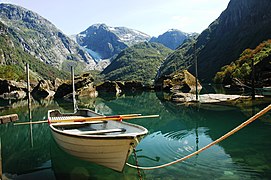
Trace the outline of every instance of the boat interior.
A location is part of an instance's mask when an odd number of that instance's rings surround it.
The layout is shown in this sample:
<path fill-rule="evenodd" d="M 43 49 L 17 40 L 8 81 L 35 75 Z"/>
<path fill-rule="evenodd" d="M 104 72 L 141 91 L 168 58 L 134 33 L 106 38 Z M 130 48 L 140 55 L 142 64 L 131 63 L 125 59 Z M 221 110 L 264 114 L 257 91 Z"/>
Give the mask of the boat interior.
<path fill-rule="evenodd" d="M 58 110 L 52 110 L 48 112 L 48 116 L 52 120 L 63 120 L 61 123 L 52 123 L 52 126 L 56 129 L 63 132 L 68 134 L 81 135 L 115 135 L 128 134 L 132 135 L 137 134 L 141 134 L 141 133 L 145 134 L 146 129 L 139 126 L 125 122 L 116 121 L 112 120 L 95 120 L 80 122 L 63 122 L 63 121 L 68 120 L 79 118 L 89 117 L 93 117 L 102 116 L 90 110 L 86 110 L 82 109 L 84 110 L 79 110 L 75 113 L 62 113 Z"/>

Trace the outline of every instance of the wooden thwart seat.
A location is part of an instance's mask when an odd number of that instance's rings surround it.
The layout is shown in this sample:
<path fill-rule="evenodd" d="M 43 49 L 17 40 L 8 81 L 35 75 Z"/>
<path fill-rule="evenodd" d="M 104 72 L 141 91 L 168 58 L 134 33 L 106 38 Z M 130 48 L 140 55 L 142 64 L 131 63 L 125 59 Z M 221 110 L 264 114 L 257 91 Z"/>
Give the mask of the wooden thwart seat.
<path fill-rule="evenodd" d="M 87 124 L 85 125 L 90 124 L 99 124 L 106 123 L 109 121 L 89 121 L 85 122 L 67 122 L 55 123 L 54 126 L 57 127 L 62 127 L 76 125 L 78 125 Z"/>
<path fill-rule="evenodd" d="M 62 132 L 71 133 L 69 134 L 85 135 L 91 135 L 98 134 L 111 133 L 120 132 L 124 132 L 127 130 L 123 128 L 117 128 L 115 129 L 111 129 L 101 130 L 85 131 L 80 131 L 76 129 L 70 130 L 65 130 Z"/>

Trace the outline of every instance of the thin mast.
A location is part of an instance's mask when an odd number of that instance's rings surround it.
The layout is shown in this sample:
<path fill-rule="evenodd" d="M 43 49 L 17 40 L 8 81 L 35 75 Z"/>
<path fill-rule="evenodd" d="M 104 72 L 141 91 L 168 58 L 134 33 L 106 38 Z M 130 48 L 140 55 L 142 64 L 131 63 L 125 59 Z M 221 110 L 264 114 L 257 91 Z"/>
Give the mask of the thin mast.
<path fill-rule="evenodd" d="M 255 72 L 254 61 L 254 57 L 252 57 L 251 61 L 252 59 L 251 66 L 252 70 L 251 74 L 251 78 L 252 84 L 251 82 L 252 86 L 252 100 L 255 100 Z"/>
<path fill-rule="evenodd" d="M 27 62 L 26 66 L 27 84 L 27 89 L 28 105 L 28 111 L 29 121 L 30 123 L 32 122 L 32 118 L 31 103 L 30 88 L 30 74 L 29 65 Z M 33 131 L 32 124 L 30 124 L 30 139 L 31 147 L 33 147 Z"/>
<path fill-rule="evenodd" d="M 73 105 L 74 112 L 78 111 L 77 110 L 76 100 L 75 95 L 75 89 L 74 74 L 74 69 L 72 65 L 71 67 L 71 74 L 72 78 L 71 76 L 72 80 L 72 91 Z"/>
<path fill-rule="evenodd" d="M 197 61 L 196 46 L 196 41 L 194 44 L 194 50 L 195 64 L 195 74 L 196 78 L 195 76 L 196 88 L 196 100 L 198 103 L 198 74 Z"/>

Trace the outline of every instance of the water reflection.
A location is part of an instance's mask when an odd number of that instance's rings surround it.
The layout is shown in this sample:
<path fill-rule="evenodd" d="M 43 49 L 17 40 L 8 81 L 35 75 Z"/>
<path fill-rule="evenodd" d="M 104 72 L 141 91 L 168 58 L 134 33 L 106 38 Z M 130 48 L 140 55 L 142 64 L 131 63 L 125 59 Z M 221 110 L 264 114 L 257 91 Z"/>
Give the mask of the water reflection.
<path fill-rule="evenodd" d="M 32 131 L 29 127 L 30 126 L 15 127 L 11 124 L 1 126 L 1 132 L 0 134 L 2 139 L 2 143 L 3 149 L 2 147 L 3 165 L 3 171 L 13 174 L 22 174 L 28 171 L 30 171 L 40 166 L 44 161 L 50 159 L 48 153 L 46 153 L 47 145 L 46 145 L 50 139 L 50 136 L 48 136 L 48 131 L 47 126 L 43 125 L 37 126 L 33 126 Z M 31 138 L 31 134 L 33 130 L 34 135 L 32 140 Z M 24 117 L 23 114 L 19 114 L 19 117 Z M 37 146 L 32 146 L 35 144 Z"/>
<path fill-rule="evenodd" d="M 145 137 L 137 147 L 137 154 L 139 165 L 144 166 L 155 166 L 170 162 L 187 155 L 203 147 L 245 121 L 248 117 L 262 109 L 267 103 L 261 105 L 231 106 L 202 106 L 188 107 L 172 103 L 161 98 L 166 95 L 151 92 L 146 92 L 139 95 L 128 95 L 112 98 L 79 99 L 78 103 L 80 108 L 89 108 L 106 115 L 140 113 L 144 115 L 159 114 L 159 119 L 137 119 L 128 121 L 144 126 L 149 130 L 149 134 Z M 269 139 L 271 135 L 270 127 L 271 125 L 270 112 L 262 118 L 221 143 L 186 161 L 163 169 L 142 172 L 144 179 L 155 179 L 162 178 L 166 174 L 168 179 L 234 179 L 271 179 L 271 158 L 270 153 L 271 143 Z M 67 154 L 59 148 L 52 139 L 47 124 L 37 124 L 32 126 L 33 140 L 33 147 L 30 139 L 31 129 L 27 126 L 15 126 L 9 124 L 0 126 L 0 134 L 2 139 L 3 169 L 4 173 L 14 174 L 17 179 L 31 178 L 37 177 L 37 171 L 50 179 L 138 179 L 137 170 L 126 166 L 122 174 L 97 165 L 77 159 Z M 33 121 L 46 119 L 48 109 L 59 109 L 64 112 L 72 112 L 73 104 L 60 100 L 54 101 L 48 100 L 46 101 L 32 101 L 32 117 Z M 22 121 L 29 121 L 27 102 L 21 101 L 0 111 L 0 114 L 8 114 L 17 113 Z M 133 156 L 130 156 L 129 163 L 135 164 Z"/>
<path fill-rule="evenodd" d="M 82 179 L 124 179 L 128 177 L 130 178 L 128 179 L 137 179 L 137 175 L 136 170 L 125 167 L 124 172 L 122 173 L 117 172 L 113 170 L 85 161 L 78 159 L 75 157 L 68 154 L 58 147 L 54 140 L 52 140 L 51 143 L 51 150 L 50 150 L 52 162 L 52 167 L 56 179 L 75 179 L 73 180 Z"/>

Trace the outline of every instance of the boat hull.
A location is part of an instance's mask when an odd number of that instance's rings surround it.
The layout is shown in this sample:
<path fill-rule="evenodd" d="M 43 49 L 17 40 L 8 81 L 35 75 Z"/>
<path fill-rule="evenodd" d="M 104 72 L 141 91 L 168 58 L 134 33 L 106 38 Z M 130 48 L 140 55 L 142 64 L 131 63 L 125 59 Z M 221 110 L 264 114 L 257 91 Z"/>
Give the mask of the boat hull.
<path fill-rule="evenodd" d="M 81 159 L 101 165 L 117 171 L 122 171 L 129 156 L 142 138 L 148 133 L 147 129 L 141 126 L 121 121 L 109 120 L 99 120 L 81 121 L 82 119 L 92 117 L 99 117 L 101 115 L 87 109 L 81 109 L 74 113 L 61 113 L 57 110 L 48 110 L 48 121 L 53 123 L 49 125 L 56 143 L 65 151 L 70 154 Z M 79 122 L 77 118 L 81 119 Z"/>
<path fill-rule="evenodd" d="M 68 153 L 81 159 L 101 165 L 112 169 L 118 171 L 122 172 L 127 159 L 133 150 L 133 149 L 137 144 L 139 140 L 136 140 L 136 138 L 129 137 L 113 138 L 85 138 L 74 136 L 63 134 L 57 132 L 52 129 L 52 134 L 54 138 L 57 143 L 62 149 Z M 136 137 L 139 138 L 141 137 Z"/>

